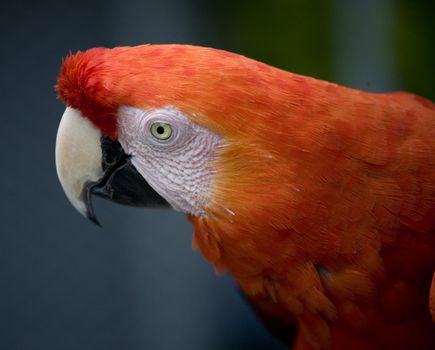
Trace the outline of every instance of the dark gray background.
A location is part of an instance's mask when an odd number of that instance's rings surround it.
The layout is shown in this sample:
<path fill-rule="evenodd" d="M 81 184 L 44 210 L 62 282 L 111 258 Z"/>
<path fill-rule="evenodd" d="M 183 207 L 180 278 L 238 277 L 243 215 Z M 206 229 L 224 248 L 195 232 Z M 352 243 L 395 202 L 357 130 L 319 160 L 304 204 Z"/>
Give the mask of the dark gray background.
<path fill-rule="evenodd" d="M 1 55 L 0 62 L 1 218 L 0 225 L 0 349 L 14 350 L 57 349 L 283 349 L 281 345 L 266 333 L 249 308 L 241 298 L 230 277 L 219 277 L 200 255 L 191 251 L 191 229 L 182 214 L 168 211 L 130 209 L 97 200 L 96 207 L 103 229 L 98 228 L 80 216 L 67 201 L 57 180 L 54 162 L 54 147 L 57 128 L 64 106 L 57 100 L 53 88 L 62 57 L 70 51 L 98 46 L 131 45 L 145 43 L 189 43 L 236 49 L 234 42 L 221 33 L 220 24 L 213 15 L 213 2 L 169 0 L 149 1 L 93 1 L 76 0 L 72 1 L 16 1 L 1 5 L 0 22 Z M 371 75 L 374 89 L 385 89 L 393 86 L 394 80 L 389 64 L 388 38 L 384 36 L 383 19 L 388 10 L 389 1 L 367 1 L 365 7 L 348 7 L 345 1 L 335 1 L 337 17 L 335 32 L 337 38 L 335 51 L 337 79 L 357 86 Z M 363 15 L 367 7 L 379 14 L 378 21 L 362 30 L 355 14 Z M 366 51 L 372 52 L 370 64 L 357 65 Z M 354 34 L 361 38 L 357 44 L 351 38 Z M 374 32 L 373 40 L 363 40 Z M 224 33 L 231 33 L 231 28 L 226 27 Z"/>

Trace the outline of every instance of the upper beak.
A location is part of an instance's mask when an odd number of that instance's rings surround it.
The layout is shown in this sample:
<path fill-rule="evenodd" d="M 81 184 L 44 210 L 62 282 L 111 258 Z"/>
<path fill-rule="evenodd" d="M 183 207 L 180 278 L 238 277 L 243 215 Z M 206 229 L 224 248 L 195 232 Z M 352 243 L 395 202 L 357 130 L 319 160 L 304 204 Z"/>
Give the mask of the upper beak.
<path fill-rule="evenodd" d="M 169 207 L 168 203 L 153 189 L 148 184 L 135 168 L 130 160 L 130 156 L 126 155 L 119 142 L 111 140 L 103 135 L 89 120 L 82 116 L 78 110 L 68 107 L 65 111 L 59 126 L 56 142 L 56 167 L 59 179 L 66 195 L 74 207 L 82 214 L 98 225 L 100 225 L 96 217 L 92 204 L 92 195 L 97 195 L 125 205 L 144 207 L 153 207 L 162 206 Z"/>

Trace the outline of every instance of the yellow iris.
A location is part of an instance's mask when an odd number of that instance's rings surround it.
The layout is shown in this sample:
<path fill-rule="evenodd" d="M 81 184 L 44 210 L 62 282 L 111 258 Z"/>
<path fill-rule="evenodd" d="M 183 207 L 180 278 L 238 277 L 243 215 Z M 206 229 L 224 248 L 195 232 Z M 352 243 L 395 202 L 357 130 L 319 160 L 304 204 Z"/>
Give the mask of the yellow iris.
<path fill-rule="evenodd" d="M 171 125 L 169 124 L 158 122 L 156 122 L 151 125 L 151 129 L 150 130 L 152 135 L 157 139 L 163 141 L 169 139 L 173 133 Z"/>

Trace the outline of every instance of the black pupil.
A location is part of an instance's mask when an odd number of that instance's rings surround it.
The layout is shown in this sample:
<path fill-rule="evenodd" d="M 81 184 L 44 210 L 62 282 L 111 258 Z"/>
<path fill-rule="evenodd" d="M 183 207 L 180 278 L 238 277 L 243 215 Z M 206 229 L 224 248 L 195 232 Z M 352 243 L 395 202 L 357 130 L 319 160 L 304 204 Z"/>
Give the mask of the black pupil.
<path fill-rule="evenodd" d="M 156 130 L 158 134 L 162 135 L 164 132 L 165 131 L 163 126 L 158 126 Z"/>

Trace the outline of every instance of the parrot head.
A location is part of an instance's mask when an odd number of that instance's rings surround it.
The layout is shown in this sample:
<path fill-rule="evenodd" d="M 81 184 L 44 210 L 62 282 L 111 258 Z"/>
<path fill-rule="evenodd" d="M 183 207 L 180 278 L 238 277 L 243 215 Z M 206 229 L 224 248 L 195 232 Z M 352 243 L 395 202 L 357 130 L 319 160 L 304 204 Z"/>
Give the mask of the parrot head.
<path fill-rule="evenodd" d="M 229 271 L 252 303 L 262 312 L 279 320 L 297 321 L 303 341 L 297 343 L 312 348 L 326 348 L 332 334 L 337 344 L 372 319 L 372 310 L 383 309 L 383 296 L 398 293 L 376 291 L 386 285 L 383 276 L 396 276 L 397 271 L 434 270 L 429 235 L 418 236 L 416 230 L 432 232 L 433 176 L 432 146 L 433 104 L 409 94 L 372 94 L 289 73 L 239 55 L 209 48 L 180 45 L 144 45 L 110 49 L 98 48 L 70 55 L 63 62 L 56 87 L 59 98 L 67 105 L 58 130 L 56 145 L 56 167 L 61 184 L 72 205 L 85 216 L 98 224 L 92 205 L 94 194 L 125 205 L 145 207 L 168 207 L 186 213 L 194 228 L 193 244 L 218 271 Z M 416 246 L 421 247 L 422 259 L 416 261 L 410 254 L 418 255 Z M 395 301 L 387 307 L 395 311 L 399 302 Z M 365 340 L 365 325 L 357 337 Z M 392 261 L 400 262 L 394 270 Z M 385 265 L 380 255 L 385 253 Z M 352 348 L 338 345 L 333 348 Z"/>
<path fill-rule="evenodd" d="M 92 196 L 97 195 L 122 204 L 147 207 L 166 206 L 198 218 L 225 217 L 229 221 L 267 211 L 271 222 L 276 215 L 285 215 L 289 205 L 287 197 L 281 211 L 270 202 L 278 203 L 282 193 L 295 190 L 283 185 L 282 176 L 290 176 L 291 168 L 280 154 L 280 145 L 288 136 L 279 117 L 281 108 L 289 108 L 282 101 L 296 101 L 301 95 L 288 100 L 291 84 L 298 84 L 298 75 L 288 80 L 288 73 L 236 54 L 208 48 L 180 45 L 145 45 L 137 47 L 97 48 L 67 56 L 63 62 L 56 87 L 59 97 L 67 106 L 59 126 L 56 144 L 56 167 L 61 184 L 69 200 L 78 211 L 97 223 L 92 204 Z M 279 87 L 272 91 L 271 85 Z"/>

